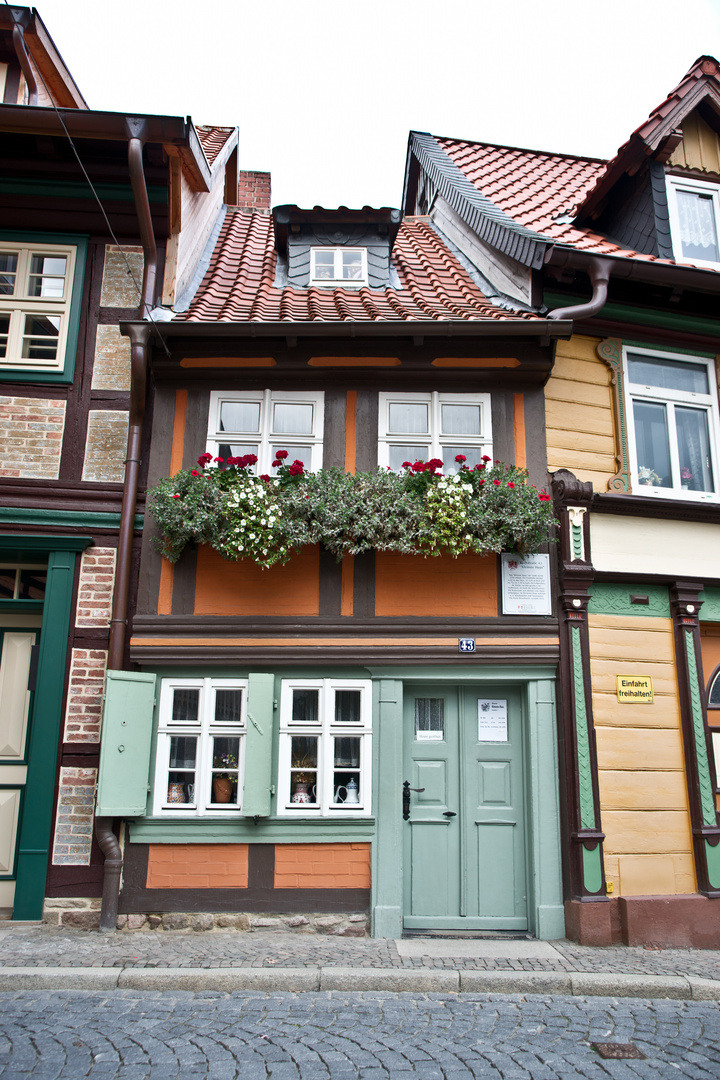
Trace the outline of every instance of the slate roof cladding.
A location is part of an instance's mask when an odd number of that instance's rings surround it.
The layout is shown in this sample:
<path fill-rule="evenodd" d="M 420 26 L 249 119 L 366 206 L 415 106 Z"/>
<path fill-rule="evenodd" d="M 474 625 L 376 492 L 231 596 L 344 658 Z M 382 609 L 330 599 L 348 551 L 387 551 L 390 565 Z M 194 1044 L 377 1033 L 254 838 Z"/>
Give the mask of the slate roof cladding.
<path fill-rule="evenodd" d="M 196 130 L 204 153 L 209 165 L 212 166 L 216 158 L 229 138 L 230 138 L 236 129 L 232 127 L 200 126 L 196 126 Z"/>
<path fill-rule="evenodd" d="M 392 264 L 401 284 L 400 288 L 369 289 L 274 287 L 276 256 L 272 219 L 267 215 L 229 207 L 206 274 L 188 311 L 177 315 L 174 322 L 327 322 L 350 321 L 368 322 L 443 321 L 542 321 L 534 313 L 504 310 L 487 299 L 426 219 L 406 219 L 400 228 L 392 251 Z"/>

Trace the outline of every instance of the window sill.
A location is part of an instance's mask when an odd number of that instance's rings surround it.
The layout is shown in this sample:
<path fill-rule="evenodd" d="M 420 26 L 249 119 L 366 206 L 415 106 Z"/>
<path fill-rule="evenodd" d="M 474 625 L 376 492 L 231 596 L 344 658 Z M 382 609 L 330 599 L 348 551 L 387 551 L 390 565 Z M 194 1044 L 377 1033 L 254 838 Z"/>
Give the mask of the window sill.
<path fill-rule="evenodd" d="M 644 494 L 618 494 L 607 492 L 594 494 L 591 509 L 595 513 L 607 513 L 628 516 L 673 519 L 716 523 L 720 524 L 720 501 L 698 500 L 673 497 L 654 497 Z"/>
<path fill-rule="evenodd" d="M 334 819 L 311 817 L 258 819 L 257 826 L 252 817 L 228 819 L 227 823 L 215 817 L 211 819 L 177 815 L 177 817 L 152 817 L 129 820 L 130 843 L 169 843 L 204 842 L 243 843 L 321 842 L 341 838 L 349 842 L 373 838 L 375 831 L 375 817 Z"/>

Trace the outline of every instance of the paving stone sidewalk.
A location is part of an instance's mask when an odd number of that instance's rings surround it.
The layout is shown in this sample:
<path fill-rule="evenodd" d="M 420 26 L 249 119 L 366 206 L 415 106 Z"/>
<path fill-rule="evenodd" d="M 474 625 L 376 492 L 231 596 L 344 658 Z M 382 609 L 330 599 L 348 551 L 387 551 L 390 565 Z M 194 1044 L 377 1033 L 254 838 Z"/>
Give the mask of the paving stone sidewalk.
<path fill-rule="evenodd" d="M 406 970 L 589 973 L 643 976 L 688 976 L 720 981 L 720 951 L 635 948 L 620 945 L 598 948 L 577 945 L 569 941 L 539 942 L 532 939 L 412 939 L 400 942 L 391 939 L 351 938 L 277 931 L 214 932 L 172 931 L 123 931 L 112 934 L 43 925 L 0 924 L 0 968 L 131 968 L 216 969 L 223 968 L 300 969 L 337 968 Z"/>

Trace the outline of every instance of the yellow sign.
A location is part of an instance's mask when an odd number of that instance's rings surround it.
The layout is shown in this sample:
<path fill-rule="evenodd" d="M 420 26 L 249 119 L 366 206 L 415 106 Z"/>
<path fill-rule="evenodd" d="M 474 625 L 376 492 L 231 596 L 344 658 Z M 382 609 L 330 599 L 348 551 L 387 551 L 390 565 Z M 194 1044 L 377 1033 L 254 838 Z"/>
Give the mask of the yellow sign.
<path fill-rule="evenodd" d="M 654 697 L 651 677 L 646 677 L 626 675 L 619 675 L 616 677 L 617 683 L 617 701 L 625 703 L 654 703 Z"/>

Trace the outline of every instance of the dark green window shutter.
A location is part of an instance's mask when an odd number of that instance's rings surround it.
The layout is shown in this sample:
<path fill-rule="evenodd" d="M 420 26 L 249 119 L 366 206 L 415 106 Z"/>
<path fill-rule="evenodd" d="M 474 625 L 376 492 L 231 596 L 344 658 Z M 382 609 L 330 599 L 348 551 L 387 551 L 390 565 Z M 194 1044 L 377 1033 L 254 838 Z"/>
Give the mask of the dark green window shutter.
<path fill-rule="evenodd" d="M 247 817 L 268 817 L 271 813 L 271 781 L 273 737 L 274 675 L 265 673 L 250 673 L 248 691 L 247 739 L 246 745 L 242 814 Z"/>
<path fill-rule="evenodd" d="M 144 816 L 146 812 L 154 712 L 156 676 L 150 673 L 118 671 L 107 671 L 106 676 L 96 812 L 98 816 Z"/>

